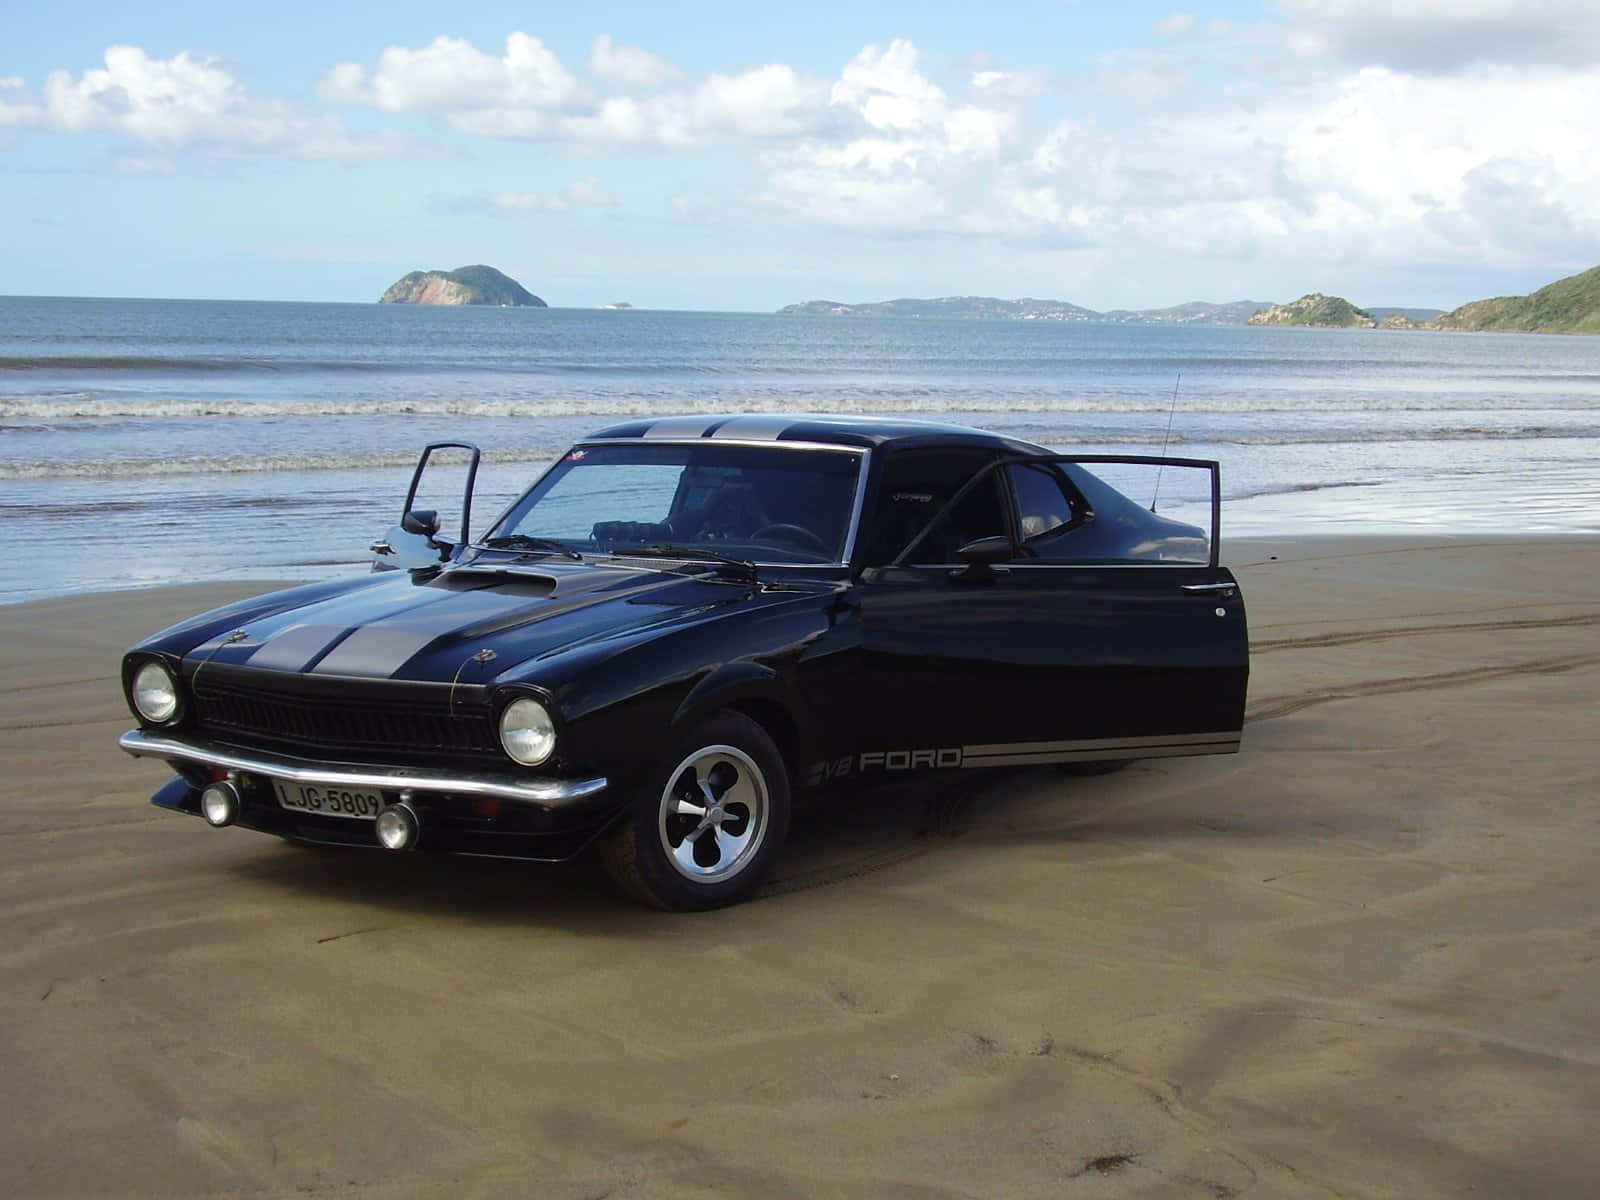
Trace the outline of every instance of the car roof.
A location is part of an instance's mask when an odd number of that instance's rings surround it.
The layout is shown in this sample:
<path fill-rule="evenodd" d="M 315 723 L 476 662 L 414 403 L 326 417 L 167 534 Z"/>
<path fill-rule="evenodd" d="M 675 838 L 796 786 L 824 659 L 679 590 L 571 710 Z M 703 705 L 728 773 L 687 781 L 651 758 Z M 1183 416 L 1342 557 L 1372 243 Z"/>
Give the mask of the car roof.
<path fill-rule="evenodd" d="M 642 419 L 608 427 L 581 439 L 585 442 L 616 439 L 668 440 L 706 439 L 710 440 L 792 442 L 872 448 L 892 443 L 963 444 L 986 446 L 1018 454 L 1050 453 L 1043 447 L 995 433 L 955 424 L 866 415 L 798 414 L 743 414 L 735 415 L 693 415 Z"/>

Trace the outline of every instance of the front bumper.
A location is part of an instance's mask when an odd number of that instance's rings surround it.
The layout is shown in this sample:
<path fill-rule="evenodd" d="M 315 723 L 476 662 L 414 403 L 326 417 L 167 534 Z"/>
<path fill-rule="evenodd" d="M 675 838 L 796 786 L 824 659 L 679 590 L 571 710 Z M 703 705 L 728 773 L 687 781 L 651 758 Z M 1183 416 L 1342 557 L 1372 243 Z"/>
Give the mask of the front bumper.
<path fill-rule="evenodd" d="M 571 857 L 609 821 L 615 810 L 605 777 L 575 779 L 527 778 L 508 773 L 326 762 L 182 737 L 132 730 L 119 737 L 119 746 L 133 756 L 165 759 L 179 774 L 151 798 L 157 806 L 198 816 L 200 789 L 223 772 L 239 783 L 245 802 L 237 824 L 299 842 L 375 848 L 372 821 L 307 814 L 279 806 L 269 781 L 273 779 L 321 787 L 378 790 L 391 803 L 403 800 L 421 815 L 421 849 L 554 861 Z"/>
<path fill-rule="evenodd" d="M 550 811 L 586 802 L 605 790 L 608 781 L 603 777 L 579 780 L 525 779 L 487 773 L 462 772 L 424 768 L 394 768 L 366 765 L 330 764 L 283 755 L 249 751 L 175 737 L 163 737 L 132 729 L 120 737 L 119 746 L 134 757 L 148 757 L 327 787 L 369 788 L 385 791 L 421 791 L 498 799 Z"/>

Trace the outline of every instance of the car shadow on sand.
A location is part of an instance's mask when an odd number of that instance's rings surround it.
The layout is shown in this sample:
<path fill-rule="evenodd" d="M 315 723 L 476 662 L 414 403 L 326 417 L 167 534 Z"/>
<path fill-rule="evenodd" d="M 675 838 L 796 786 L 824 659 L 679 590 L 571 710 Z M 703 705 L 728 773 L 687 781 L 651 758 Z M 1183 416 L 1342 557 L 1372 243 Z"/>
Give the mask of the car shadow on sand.
<path fill-rule="evenodd" d="M 313 847 L 261 842 L 259 852 L 231 863 L 226 870 L 238 877 L 323 897 L 410 913 L 449 915 L 475 921 L 546 923 L 623 930 L 657 914 L 630 902 L 610 883 L 592 850 L 567 863 L 545 863 L 449 855 L 397 854 L 377 850 Z M 970 780 L 909 780 L 875 786 L 842 788 L 803 797 L 795 810 L 788 842 L 752 900 L 840 883 L 928 853 L 948 843 L 957 833 L 956 812 L 974 790 Z"/>
<path fill-rule="evenodd" d="M 1287 797 L 1262 797 L 1259 788 L 1214 787 L 1223 773 L 1148 761 L 1106 777 L 1074 777 L 1046 767 L 926 776 L 802 795 L 796 806 L 788 842 L 752 901 L 838 885 L 961 845 L 1104 843 L 1350 836 L 1379 836 L 1402 822 L 1359 806 L 1341 806 L 1338 812 Z M 593 852 L 560 864 L 452 856 L 283 846 L 237 862 L 229 869 L 239 876 L 293 889 L 396 910 L 516 924 L 531 920 L 598 931 L 624 932 L 657 915 L 629 902 L 609 883 Z"/>

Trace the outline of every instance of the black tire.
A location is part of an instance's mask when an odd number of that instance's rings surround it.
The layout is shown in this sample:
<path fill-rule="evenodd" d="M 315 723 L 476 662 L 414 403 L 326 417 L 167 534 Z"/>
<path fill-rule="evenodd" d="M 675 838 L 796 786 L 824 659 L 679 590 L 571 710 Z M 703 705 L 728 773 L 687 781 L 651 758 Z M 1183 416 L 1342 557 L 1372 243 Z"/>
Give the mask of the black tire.
<path fill-rule="evenodd" d="M 671 911 L 698 911 L 724 906 L 742 898 L 756 885 L 786 838 L 790 815 L 789 780 L 783 757 L 763 727 L 742 713 L 724 710 L 676 737 L 618 825 L 600 843 L 601 860 L 612 878 L 630 896 L 648 905 Z"/>

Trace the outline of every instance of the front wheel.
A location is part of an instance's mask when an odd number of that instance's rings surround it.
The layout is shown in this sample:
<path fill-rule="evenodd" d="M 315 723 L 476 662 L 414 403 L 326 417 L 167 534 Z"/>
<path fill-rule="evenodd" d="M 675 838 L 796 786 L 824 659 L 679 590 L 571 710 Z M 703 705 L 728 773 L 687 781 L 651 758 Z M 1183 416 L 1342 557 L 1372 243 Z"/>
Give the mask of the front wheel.
<path fill-rule="evenodd" d="M 629 812 L 601 845 L 603 862 L 613 879 L 633 897 L 653 906 L 680 912 L 721 907 L 743 897 L 757 882 L 787 836 L 790 808 L 788 777 L 781 754 L 763 727 L 741 713 L 726 711 L 705 720 L 676 739 L 654 775 L 641 788 Z"/>

